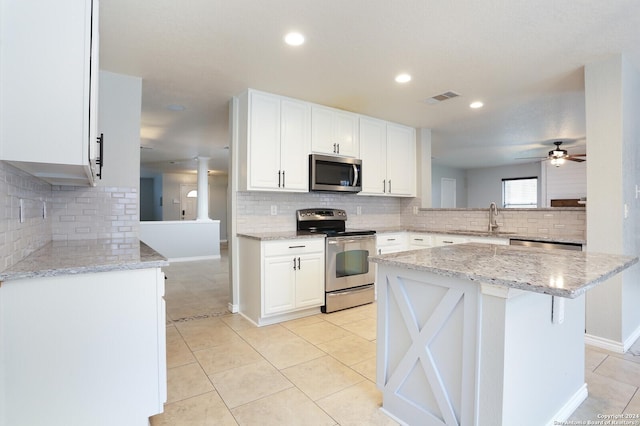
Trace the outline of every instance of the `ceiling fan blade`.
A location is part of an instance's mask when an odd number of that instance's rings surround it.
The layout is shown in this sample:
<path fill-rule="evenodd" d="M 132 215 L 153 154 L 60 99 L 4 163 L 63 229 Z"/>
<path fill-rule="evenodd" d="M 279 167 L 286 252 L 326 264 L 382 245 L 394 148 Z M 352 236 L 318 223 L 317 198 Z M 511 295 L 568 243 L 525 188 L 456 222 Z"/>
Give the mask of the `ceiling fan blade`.
<path fill-rule="evenodd" d="M 572 156 L 568 156 L 570 157 L 565 157 L 566 160 L 577 162 L 584 162 L 587 160 L 585 159 L 575 158 Z"/>

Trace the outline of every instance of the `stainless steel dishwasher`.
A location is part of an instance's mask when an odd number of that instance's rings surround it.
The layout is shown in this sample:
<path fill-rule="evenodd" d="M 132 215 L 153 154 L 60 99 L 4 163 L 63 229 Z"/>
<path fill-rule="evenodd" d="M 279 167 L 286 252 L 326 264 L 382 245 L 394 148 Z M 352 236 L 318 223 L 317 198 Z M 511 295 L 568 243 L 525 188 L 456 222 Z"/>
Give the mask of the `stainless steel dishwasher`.
<path fill-rule="evenodd" d="M 532 247 L 550 249 L 558 249 L 569 250 L 582 251 L 582 244 L 577 243 L 559 242 L 547 242 L 531 240 L 521 239 L 510 239 L 510 245 Z"/>

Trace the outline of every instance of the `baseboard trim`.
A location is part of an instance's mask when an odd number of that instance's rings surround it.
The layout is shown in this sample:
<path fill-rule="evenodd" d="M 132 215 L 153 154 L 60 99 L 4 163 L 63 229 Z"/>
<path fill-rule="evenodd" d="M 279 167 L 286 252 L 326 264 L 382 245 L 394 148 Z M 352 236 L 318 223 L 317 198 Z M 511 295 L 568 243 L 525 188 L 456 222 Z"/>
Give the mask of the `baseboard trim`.
<path fill-rule="evenodd" d="M 612 352 L 621 353 L 625 353 L 624 343 L 615 341 L 597 336 L 585 334 L 584 338 L 585 344 L 607 350 Z"/>
<path fill-rule="evenodd" d="M 235 304 L 232 304 L 231 302 L 229 303 L 228 304 L 228 310 L 232 313 L 238 313 L 239 309 L 239 305 Z"/>
<path fill-rule="evenodd" d="M 219 255 L 196 256 L 192 257 L 188 257 L 170 258 L 167 260 L 171 263 L 186 262 L 193 261 L 210 260 L 221 259 L 221 255 L 217 254 Z"/>
<path fill-rule="evenodd" d="M 585 382 L 574 394 L 553 417 L 552 420 L 547 423 L 547 426 L 557 425 L 565 422 L 588 396 L 587 384 Z"/>

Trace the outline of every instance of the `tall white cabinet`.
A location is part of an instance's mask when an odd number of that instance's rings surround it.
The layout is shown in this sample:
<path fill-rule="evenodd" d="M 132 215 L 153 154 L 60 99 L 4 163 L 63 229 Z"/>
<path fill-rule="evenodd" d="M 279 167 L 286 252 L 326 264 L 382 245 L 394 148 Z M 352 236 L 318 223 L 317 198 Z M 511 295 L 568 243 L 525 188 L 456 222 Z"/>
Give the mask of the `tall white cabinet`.
<path fill-rule="evenodd" d="M 0 158 L 52 184 L 93 185 L 97 152 L 96 138 L 98 78 L 98 0 L 60 0 L 55 2 L 32 0 L 1 0 L 0 31 Z"/>
<path fill-rule="evenodd" d="M 363 162 L 363 184 L 362 195 L 383 195 L 412 197 L 416 195 L 416 144 L 415 129 L 393 123 L 367 117 L 360 117 L 360 155 Z"/>
<path fill-rule="evenodd" d="M 307 157 L 310 150 L 311 132 L 311 107 L 307 103 L 266 93 L 250 90 L 240 97 L 240 124 L 239 133 L 240 139 L 239 150 L 241 159 L 240 186 L 242 190 L 308 192 L 308 162 Z"/>

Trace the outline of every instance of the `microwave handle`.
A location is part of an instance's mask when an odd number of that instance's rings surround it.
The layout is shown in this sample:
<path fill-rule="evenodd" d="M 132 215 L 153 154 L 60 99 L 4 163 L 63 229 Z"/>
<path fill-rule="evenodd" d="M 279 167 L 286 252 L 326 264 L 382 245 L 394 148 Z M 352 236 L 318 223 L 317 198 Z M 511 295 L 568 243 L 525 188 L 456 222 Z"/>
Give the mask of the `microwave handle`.
<path fill-rule="evenodd" d="M 354 173 L 354 177 L 352 186 L 357 186 L 359 176 L 358 169 L 356 164 L 354 164 L 352 165 Z"/>

